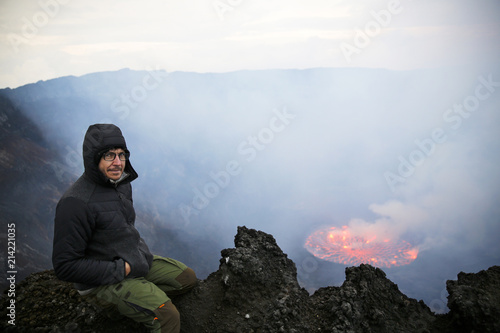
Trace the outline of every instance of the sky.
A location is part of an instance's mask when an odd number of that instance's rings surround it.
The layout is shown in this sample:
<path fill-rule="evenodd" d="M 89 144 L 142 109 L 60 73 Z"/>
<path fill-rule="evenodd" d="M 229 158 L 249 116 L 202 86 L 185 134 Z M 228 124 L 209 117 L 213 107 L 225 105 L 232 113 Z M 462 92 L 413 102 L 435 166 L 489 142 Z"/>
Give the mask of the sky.
<path fill-rule="evenodd" d="M 151 0 L 146 2 L 131 0 L 110 1 L 44 0 L 34 1 L 0 0 L 0 88 L 13 88 L 30 83 L 70 75 L 78 76 L 89 73 L 122 69 L 163 69 L 167 71 L 224 72 L 246 69 L 306 68 L 327 67 L 363 67 L 401 70 L 494 62 L 500 59 L 500 2 L 493 1 L 440 0 L 436 1 L 386 0 L 364 1 L 316 0 L 309 1 L 289 0 L 205 0 L 179 1 Z"/>

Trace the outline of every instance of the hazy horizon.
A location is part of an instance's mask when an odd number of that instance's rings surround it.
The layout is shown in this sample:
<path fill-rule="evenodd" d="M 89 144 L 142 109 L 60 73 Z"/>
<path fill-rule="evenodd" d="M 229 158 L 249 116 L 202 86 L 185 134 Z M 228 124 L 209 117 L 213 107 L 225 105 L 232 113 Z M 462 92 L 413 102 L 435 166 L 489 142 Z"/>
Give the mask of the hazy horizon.
<path fill-rule="evenodd" d="M 236 70 L 327 68 L 347 67 L 378 68 L 402 70 L 445 67 L 497 62 L 500 57 L 500 4 L 494 0 L 483 0 L 472 2 L 465 0 L 426 1 L 390 0 L 365 1 L 317 0 L 305 2 L 295 0 L 256 1 L 196 0 L 189 3 L 152 0 L 146 4 L 133 0 L 103 2 L 94 0 L 83 3 L 65 0 L 43 0 L 36 2 L 24 2 L 5 0 L 0 6 L 0 87 L 18 87 L 25 84 L 58 77 L 129 68 L 136 70 L 151 69 L 163 69 L 169 72 L 184 71 L 205 73 L 212 72 L 231 72 Z"/>

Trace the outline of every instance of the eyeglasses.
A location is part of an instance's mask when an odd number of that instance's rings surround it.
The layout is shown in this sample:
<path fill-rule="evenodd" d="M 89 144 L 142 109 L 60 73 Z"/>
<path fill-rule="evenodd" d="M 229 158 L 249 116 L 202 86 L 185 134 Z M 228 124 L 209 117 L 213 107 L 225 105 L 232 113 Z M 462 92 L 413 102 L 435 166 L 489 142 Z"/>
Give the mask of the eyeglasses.
<path fill-rule="evenodd" d="M 103 155 L 103 159 L 106 161 L 114 161 L 117 155 L 117 153 L 113 152 L 108 152 Z M 129 155 L 129 153 L 120 152 L 119 154 L 118 152 L 118 156 L 121 161 L 125 161 L 128 159 Z"/>

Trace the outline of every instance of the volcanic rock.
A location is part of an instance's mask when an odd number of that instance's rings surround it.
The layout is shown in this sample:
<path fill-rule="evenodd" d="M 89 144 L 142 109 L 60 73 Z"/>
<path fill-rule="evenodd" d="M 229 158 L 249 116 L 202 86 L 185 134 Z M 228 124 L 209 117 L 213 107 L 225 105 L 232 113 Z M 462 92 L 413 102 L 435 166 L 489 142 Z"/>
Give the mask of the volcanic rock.
<path fill-rule="evenodd" d="M 478 272 L 477 274 L 459 273 L 457 281 L 447 281 L 446 287 L 449 294 L 448 299 L 448 305 L 451 319 L 458 332 L 500 332 L 500 266 L 492 266 L 488 270 Z"/>
<path fill-rule="evenodd" d="M 318 321 L 316 325 L 322 332 L 427 332 L 435 319 L 430 310 L 422 301 L 418 302 L 414 299 L 409 298 L 400 292 L 396 284 L 387 279 L 385 274 L 381 269 L 362 264 L 358 267 L 346 267 L 346 279 L 341 287 L 333 287 L 321 288 L 311 297 L 312 309 L 316 310 Z"/>
<path fill-rule="evenodd" d="M 219 269 L 203 280 L 190 292 L 172 299 L 181 313 L 181 331 L 186 333 L 219 332 L 260 332 L 264 333 L 283 332 L 453 332 L 499 332 L 500 276 L 500 267 L 496 266 L 476 274 L 459 273 L 457 281 L 448 281 L 449 303 L 450 312 L 445 315 L 434 315 L 423 302 L 409 298 L 400 292 L 396 284 L 387 279 L 385 273 L 380 269 L 367 265 L 346 268 L 346 279 L 342 286 L 321 288 L 311 296 L 298 284 L 295 264 L 281 250 L 272 236 L 263 232 L 238 226 L 234 248 L 222 250 Z M 125 317 L 113 322 L 80 296 L 69 283 L 59 281 L 52 271 L 42 271 L 31 275 L 16 286 L 15 308 L 15 326 L 7 324 L 7 306 L 11 299 L 5 294 L 0 302 L 2 321 L 0 331 L 9 332 L 112 332 L 145 332 L 143 327 Z"/>
<path fill-rule="evenodd" d="M 222 250 L 219 270 L 212 274 L 195 289 L 178 300 L 176 304 L 181 314 L 182 327 L 185 332 L 311 332 L 313 327 L 309 326 L 308 293 L 298 285 L 295 264 L 283 253 L 272 236 L 263 232 L 239 226 L 235 241 L 236 248 Z"/>

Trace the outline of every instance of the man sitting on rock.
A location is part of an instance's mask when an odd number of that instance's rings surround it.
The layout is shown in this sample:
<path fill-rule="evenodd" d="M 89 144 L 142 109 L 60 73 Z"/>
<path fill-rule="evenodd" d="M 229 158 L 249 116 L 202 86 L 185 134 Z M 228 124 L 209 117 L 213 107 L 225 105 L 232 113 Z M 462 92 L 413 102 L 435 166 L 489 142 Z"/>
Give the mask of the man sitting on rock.
<path fill-rule="evenodd" d="M 129 160 L 130 155 L 121 131 L 117 126 L 109 124 L 96 124 L 89 127 L 84 138 L 83 149 L 84 173 L 66 192 L 59 201 L 56 211 L 52 260 L 55 272 L 59 279 L 74 283 L 80 294 L 92 303 L 104 309 L 109 313 L 116 310 L 121 314 L 143 324 L 154 332 L 180 332 L 180 314 L 167 295 L 183 293 L 193 288 L 198 280 L 193 270 L 177 260 L 152 255 L 135 227 L 135 212 L 133 207 L 131 182 L 138 177 Z"/>

